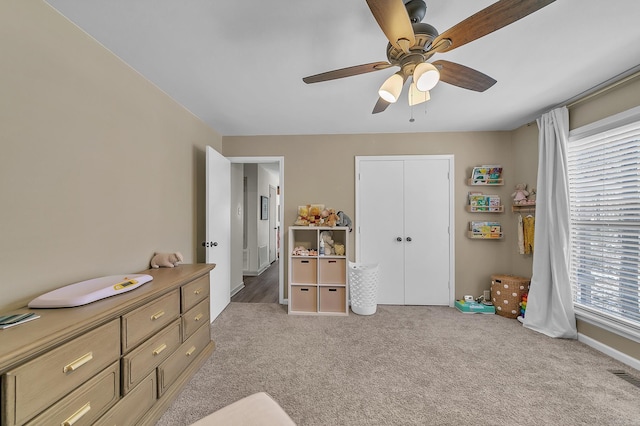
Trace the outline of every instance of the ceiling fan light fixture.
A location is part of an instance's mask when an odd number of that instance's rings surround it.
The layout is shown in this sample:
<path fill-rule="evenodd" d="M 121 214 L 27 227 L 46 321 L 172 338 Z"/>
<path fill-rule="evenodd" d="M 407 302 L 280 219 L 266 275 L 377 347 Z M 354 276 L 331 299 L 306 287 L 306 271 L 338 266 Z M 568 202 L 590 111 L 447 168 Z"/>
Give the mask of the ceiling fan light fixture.
<path fill-rule="evenodd" d="M 418 90 L 424 92 L 431 90 L 437 84 L 440 79 L 440 74 L 437 68 L 433 64 L 424 62 L 416 66 L 413 75 L 413 80 L 415 83 Z"/>
<path fill-rule="evenodd" d="M 416 86 L 415 82 L 412 82 L 409 91 L 408 96 L 408 100 L 410 107 L 430 100 L 430 93 L 427 91 L 419 91 Z"/>
<path fill-rule="evenodd" d="M 398 72 L 387 79 L 383 84 L 379 90 L 378 93 L 381 98 L 390 103 L 394 103 L 398 100 L 404 83 L 404 79 Z"/>

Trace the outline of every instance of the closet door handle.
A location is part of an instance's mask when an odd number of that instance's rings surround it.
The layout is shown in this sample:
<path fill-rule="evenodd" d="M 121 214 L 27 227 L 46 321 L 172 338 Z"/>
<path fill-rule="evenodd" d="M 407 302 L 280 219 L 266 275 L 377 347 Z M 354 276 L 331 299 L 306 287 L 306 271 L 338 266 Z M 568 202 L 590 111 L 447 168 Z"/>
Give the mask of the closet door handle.
<path fill-rule="evenodd" d="M 407 242 L 411 242 L 412 240 L 412 238 L 411 237 L 407 237 L 406 240 Z"/>
<path fill-rule="evenodd" d="M 402 238 L 401 237 L 397 237 L 397 239 L 395 239 L 399 242 L 402 242 Z"/>

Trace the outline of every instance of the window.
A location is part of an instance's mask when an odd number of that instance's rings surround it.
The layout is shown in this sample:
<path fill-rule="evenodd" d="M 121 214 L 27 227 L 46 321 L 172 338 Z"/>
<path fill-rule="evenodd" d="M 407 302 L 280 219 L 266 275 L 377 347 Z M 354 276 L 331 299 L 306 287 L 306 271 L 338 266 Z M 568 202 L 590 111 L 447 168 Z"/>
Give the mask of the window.
<path fill-rule="evenodd" d="M 570 202 L 571 243 L 570 276 L 576 312 L 609 324 L 612 328 L 629 332 L 636 338 L 640 336 L 640 116 L 627 113 L 622 121 L 619 117 L 572 132 L 568 146 L 568 167 Z"/>

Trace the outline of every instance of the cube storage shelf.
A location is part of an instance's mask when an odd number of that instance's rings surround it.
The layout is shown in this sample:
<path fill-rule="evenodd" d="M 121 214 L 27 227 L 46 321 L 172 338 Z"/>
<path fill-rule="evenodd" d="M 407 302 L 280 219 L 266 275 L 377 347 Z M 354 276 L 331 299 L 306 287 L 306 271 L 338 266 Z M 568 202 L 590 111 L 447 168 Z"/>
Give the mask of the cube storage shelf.
<path fill-rule="evenodd" d="M 347 281 L 348 253 L 348 227 L 314 227 L 294 226 L 289 228 L 289 243 L 288 248 L 290 252 L 288 274 L 288 313 L 302 315 L 348 315 L 348 285 Z M 332 231 L 334 243 L 342 244 L 345 248 L 344 255 L 319 255 L 320 239 L 321 231 Z M 297 247 L 301 247 L 312 252 L 308 255 L 292 254 Z"/>

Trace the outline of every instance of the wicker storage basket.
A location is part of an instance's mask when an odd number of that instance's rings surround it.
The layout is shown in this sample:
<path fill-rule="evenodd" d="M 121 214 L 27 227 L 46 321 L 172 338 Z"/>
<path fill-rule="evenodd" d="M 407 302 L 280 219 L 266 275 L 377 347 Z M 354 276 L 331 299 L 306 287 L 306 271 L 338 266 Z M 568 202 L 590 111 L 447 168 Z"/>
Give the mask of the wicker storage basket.
<path fill-rule="evenodd" d="M 491 298 L 496 310 L 496 314 L 509 318 L 517 318 L 519 314 L 519 304 L 524 294 L 528 292 L 530 283 L 530 279 L 511 275 L 491 275 Z"/>

